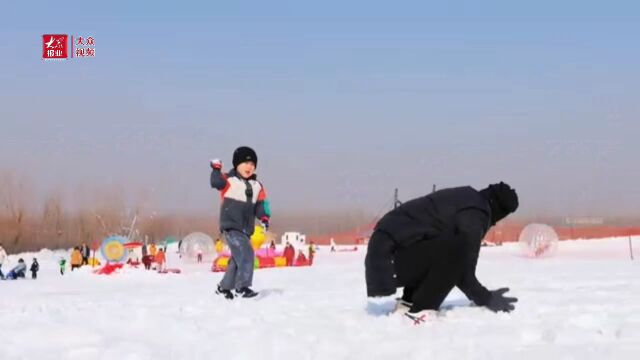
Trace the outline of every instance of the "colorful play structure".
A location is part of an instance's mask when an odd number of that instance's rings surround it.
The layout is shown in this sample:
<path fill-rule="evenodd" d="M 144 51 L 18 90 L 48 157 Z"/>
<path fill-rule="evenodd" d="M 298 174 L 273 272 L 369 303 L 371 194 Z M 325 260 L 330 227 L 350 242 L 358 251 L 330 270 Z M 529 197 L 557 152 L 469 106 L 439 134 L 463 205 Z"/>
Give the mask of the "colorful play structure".
<path fill-rule="evenodd" d="M 261 226 L 256 226 L 250 241 L 255 252 L 254 269 L 264 268 L 283 267 L 287 266 L 287 258 L 284 251 L 277 250 L 270 247 L 263 247 L 266 239 L 266 234 Z M 226 271 L 231 256 L 230 252 L 227 250 L 218 253 L 218 255 L 213 262 L 212 269 L 213 272 L 221 272 Z M 302 251 L 298 251 L 298 255 L 290 262 L 292 266 L 309 266 L 312 264 Z"/>
<path fill-rule="evenodd" d="M 141 264 L 139 250 L 144 245 L 142 242 L 128 241 L 128 239 L 122 236 L 111 236 L 104 239 L 100 247 L 100 252 L 102 256 L 106 261 L 105 265 L 95 270 L 93 273 L 103 275 L 111 275 L 115 273 L 126 265 L 133 268 L 138 268 Z M 178 241 L 175 237 L 167 237 L 163 243 L 165 250 L 168 245 L 172 244 Z M 167 268 L 160 273 L 181 273 L 180 269 L 171 268 Z M 95 265 L 100 265 L 100 262 L 94 258 Z M 149 256 L 153 259 L 149 261 L 154 262 L 153 256 Z"/>
<path fill-rule="evenodd" d="M 102 256 L 106 261 L 105 265 L 93 271 L 95 274 L 104 275 L 111 275 L 124 266 L 124 263 L 128 255 L 127 239 L 122 236 L 111 236 L 106 238 L 105 238 L 100 246 L 100 252 Z"/>
<path fill-rule="evenodd" d="M 261 226 L 256 226 L 255 231 L 250 240 L 255 253 L 254 268 L 268 268 L 292 266 L 299 267 L 312 265 L 313 259 L 313 254 L 307 256 L 308 246 L 302 241 L 285 241 L 290 245 L 283 249 L 280 245 L 277 249 L 274 242 L 266 243 L 269 236 Z M 155 243 L 148 246 L 148 255 L 143 257 L 140 249 L 144 244 L 138 241 L 132 241 L 123 236 L 111 236 L 104 239 L 99 245 L 99 252 L 105 264 L 93 271 L 97 274 L 108 275 L 117 273 L 122 268 L 141 268 L 143 264 L 149 265 L 148 261 L 155 262 L 151 249 L 156 247 Z M 192 261 L 194 257 L 216 256 L 212 263 L 212 271 L 217 272 L 226 271 L 231 257 L 230 251 L 223 245 L 222 241 L 215 241 L 205 234 L 201 233 L 191 233 L 181 240 L 179 252 L 182 261 Z M 159 243 L 158 248 L 165 248 L 169 245 L 178 242 L 178 238 L 170 237 Z M 166 269 L 163 273 L 171 272 L 180 273 L 180 269 Z M 94 260 L 99 265 L 98 259 Z M 98 247 L 97 242 L 94 248 Z"/>
<path fill-rule="evenodd" d="M 128 254 L 128 250 L 125 246 L 127 239 L 122 236 L 112 236 L 106 238 L 102 243 L 100 250 L 101 254 L 105 260 L 109 263 L 121 263 L 126 259 Z"/>

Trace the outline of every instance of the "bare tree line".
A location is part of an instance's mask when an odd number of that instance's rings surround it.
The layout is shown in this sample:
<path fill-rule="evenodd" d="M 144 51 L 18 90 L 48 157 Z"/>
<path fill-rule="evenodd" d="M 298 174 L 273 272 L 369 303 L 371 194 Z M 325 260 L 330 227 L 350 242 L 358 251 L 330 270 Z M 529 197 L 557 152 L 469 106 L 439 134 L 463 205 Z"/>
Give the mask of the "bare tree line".
<path fill-rule="evenodd" d="M 99 243 L 109 235 L 128 235 L 134 218 L 136 218 L 134 240 L 160 242 L 168 236 L 182 237 L 194 231 L 204 232 L 214 237 L 218 236 L 217 214 L 158 214 L 144 206 L 145 196 L 139 196 L 136 204 L 127 203 L 124 192 L 119 188 L 99 189 L 91 189 L 92 196 L 88 203 L 78 208 L 71 205 L 61 192 L 52 192 L 39 203 L 34 200 L 33 188 L 28 180 L 10 171 L 0 169 L 0 242 L 10 252 L 38 250 L 42 248 L 56 249 L 73 247 L 85 243 L 89 245 Z M 272 222 L 272 231 L 277 235 L 287 231 L 299 231 L 311 236 L 332 234 L 343 232 L 366 233 L 377 219 L 365 210 L 340 210 L 308 211 L 280 211 L 275 213 Z M 618 226 L 638 225 L 637 217 L 607 218 L 603 220 L 605 225 Z M 561 227 L 566 219 L 559 218 L 546 218 L 512 219 L 507 222 L 542 222 Z"/>
<path fill-rule="evenodd" d="M 105 237 L 116 234 L 128 236 L 134 217 L 136 218 L 134 235 L 135 240 L 159 242 L 170 236 L 182 237 L 191 232 L 198 231 L 207 233 L 214 237 L 218 236 L 217 214 L 160 214 L 148 209 L 142 204 L 127 204 L 124 193 L 121 189 L 93 189 L 90 203 L 75 209 L 59 190 L 46 195 L 43 201 L 35 201 L 34 190 L 30 182 L 10 171 L 0 169 L 0 241 L 9 252 L 33 251 L 45 248 L 53 249 L 74 247 L 84 243 L 90 245 L 100 243 Z M 313 235 L 354 230 L 371 222 L 372 218 L 361 211 L 327 211 L 321 212 L 289 212 L 274 214 L 272 231 L 277 234 L 286 231 L 298 231 Z"/>
<path fill-rule="evenodd" d="M 103 190 L 93 200 L 91 206 L 73 210 L 65 202 L 62 195 L 58 193 L 49 194 L 41 204 L 37 204 L 33 201 L 32 188 L 27 180 L 7 171 L 0 170 L 0 241 L 10 252 L 33 250 L 44 248 L 68 248 L 85 243 L 91 245 L 99 242 L 107 236 L 118 234 L 122 235 L 127 234 L 133 218 L 138 214 L 137 233 L 140 237 L 156 241 L 170 234 L 173 235 L 178 222 L 174 219 L 164 216 L 144 216 L 139 207 L 127 208 L 123 193 L 117 190 Z"/>

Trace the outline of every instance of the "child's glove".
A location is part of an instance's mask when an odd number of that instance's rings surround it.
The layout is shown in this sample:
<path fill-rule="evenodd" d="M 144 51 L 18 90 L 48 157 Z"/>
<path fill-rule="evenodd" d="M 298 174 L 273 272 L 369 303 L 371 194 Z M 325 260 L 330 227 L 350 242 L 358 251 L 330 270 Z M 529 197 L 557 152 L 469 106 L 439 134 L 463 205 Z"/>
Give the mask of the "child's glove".
<path fill-rule="evenodd" d="M 214 160 L 210 160 L 210 164 L 211 168 L 217 170 L 221 170 L 223 165 L 221 161 L 222 160 L 216 159 L 212 159 Z"/>
<path fill-rule="evenodd" d="M 262 217 L 260 221 L 261 221 L 261 224 L 264 230 L 264 231 L 268 231 L 269 227 L 269 218 L 265 216 L 266 217 Z"/>

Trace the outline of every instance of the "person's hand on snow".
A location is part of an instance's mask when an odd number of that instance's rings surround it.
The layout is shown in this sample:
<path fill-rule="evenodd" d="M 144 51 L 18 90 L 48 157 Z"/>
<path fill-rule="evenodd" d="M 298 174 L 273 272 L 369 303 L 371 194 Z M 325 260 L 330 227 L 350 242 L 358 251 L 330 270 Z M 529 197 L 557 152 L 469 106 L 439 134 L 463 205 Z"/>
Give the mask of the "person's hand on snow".
<path fill-rule="evenodd" d="M 262 226 L 265 232 L 269 230 L 269 218 L 265 216 L 260 219 L 260 221 Z"/>
<path fill-rule="evenodd" d="M 211 161 L 210 159 L 210 164 L 211 168 L 217 170 L 221 170 L 223 165 L 220 159 L 212 159 Z"/>
<path fill-rule="evenodd" d="M 500 288 L 500 289 L 489 291 L 491 292 L 491 296 L 488 302 L 485 306 L 489 309 L 495 312 L 509 312 L 515 309 L 514 303 L 518 301 L 518 299 L 514 297 L 505 297 L 504 294 L 509 291 L 509 288 Z"/>

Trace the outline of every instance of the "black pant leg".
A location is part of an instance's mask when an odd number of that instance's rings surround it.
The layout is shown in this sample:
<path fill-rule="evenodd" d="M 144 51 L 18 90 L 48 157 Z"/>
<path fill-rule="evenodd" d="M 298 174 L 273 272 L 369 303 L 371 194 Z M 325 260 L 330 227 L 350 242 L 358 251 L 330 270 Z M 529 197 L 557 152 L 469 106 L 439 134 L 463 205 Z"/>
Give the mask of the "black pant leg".
<path fill-rule="evenodd" d="M 400 249 L 395 255 L 393 261 L 398 287 L 404 287 L 409 292 L 417 287 L 425 276 L 432 264 L 434 253 L 438 252 L 435 242 L 430 240 L 417 243 L 409 247 Z"/>
<path fill-rule="evenodd" d="M 415 292 L 415 287 L 407 286 L 405 286 L 403 290 L 403 294 L 401 298 L 404 302 L 411 303 L 413 303 L 413 295 Z"/>
<path fill-rule="evenodd" d="M 397 254 L 395 262 L 399 285 L 406 287 L 402 299 L 413 303 L 411 311 L 415 312 L 423 310 L 437 310 L 463 274 L 464 259 L 462 246 L 451 238 L 438 238 L 421 241 L 404 249 Z"/>
<path fill-rule="evenodd" d="M 403 291 L 402 300 L 408 303 L 414 303 L 413 297 L 416 290 L 422 282 L 432 264 L 433 260 L 440 251 L 438 240 L 433 239 L 431 240 L 425 240 L 414 244 L 408 247 L 400 249 L 395 255 L 394 260 L 394 264 L 397 281 L 399 287 L 404 287 Z"/>
<path fill-rule="evenodd" d="M 454 241 L 444 242 L 440 248 L 440 256 L 432 261 L 429 270 L 413 294 L 413 305 L 410 311 L 415 312 L 423 310 L 438 310 L 441 305 L 449 293 L 455 286 L 463 275 L 464 271 L 464 249 L 462 245 Z"/>

